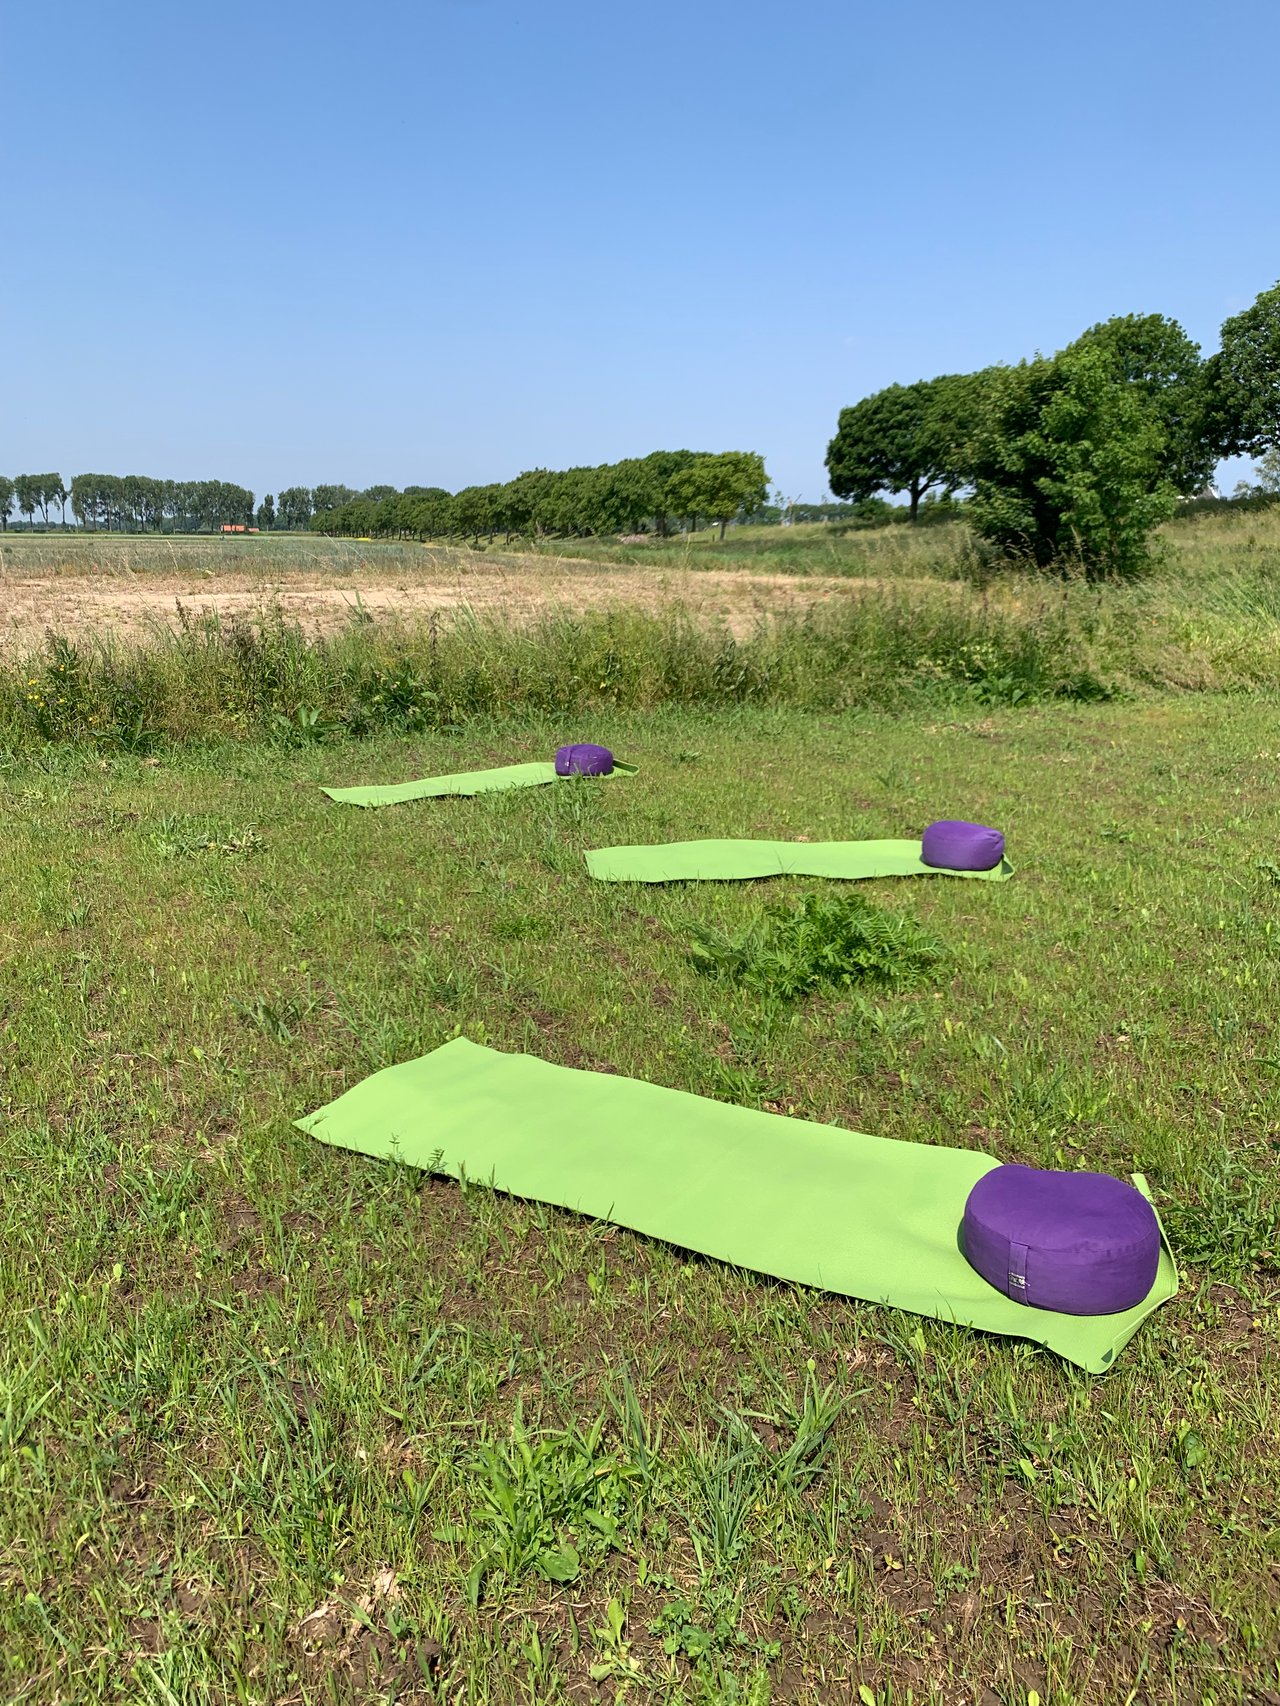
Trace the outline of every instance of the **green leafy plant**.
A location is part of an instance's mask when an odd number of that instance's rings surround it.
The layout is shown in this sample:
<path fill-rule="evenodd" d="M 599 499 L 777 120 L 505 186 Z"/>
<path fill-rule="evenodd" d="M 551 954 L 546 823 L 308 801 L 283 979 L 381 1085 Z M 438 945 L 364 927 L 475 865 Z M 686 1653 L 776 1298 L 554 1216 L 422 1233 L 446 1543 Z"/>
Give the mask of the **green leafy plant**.
<path fill-rule="evenodd" d="M 488 1540 L 468 1575 L 468 1596 L 475 1605 L 487 1581 L 497 1580 L 510 1587 L 531 1574 L 556 1582 L 570 1582 L 578 1578 L 585 1553 L 606 1551 L 616 1544 L 620 1523 L 626 1514 L 633 1472 L 629 1466 L 602 1451 L 603 1416 L 585 1433 L 575 1428 L 530 1435 L 518 1414 L 509 1440 L 481 1447 L 473 1460 L 480 1501 L 471 1514 L 470 1525 Z"/>
<path fill-rule="evenodd" d="M 260 994 L 245 1002 L 233 997 L 230 1002 L 231 1009 L 241 1021 L 270 1039 L 283 1044 L 292 1040 L 297 1028 L 312 1009 L 314 1002 L 300 1002 L 293 998 L 283 998 L 272 1001 Z"/>
<path fill-rule="evenodd" d="M 230 857 L 257 852 L 264 844 L 254 825 L 228 827 L 211 818 L 178 814 L 165 814 L 153 820 L 147 832 L 147 839 L 162 858 L 172 859 L 196 856 L 203 853 L 215 853 Z"/>
<path fill-rule="evenodd" d="M 323 742 L 329 739 L 339 731 L 339 725 L 327 717 L 323 711 L 314 707 L 298 706 L 291 715 L 278 712 L 273 715 L 271 726 L 274 737 L 286 746 L 301 746 Z"/>
<path fill-rule="evenodd" d="M 810 893 L 795 907 L 775 902 L 734 936 L 699 923 L 693 926 L 692 962 L 701 973 L 729 981 L 774 999 L 793 1000 L 820 988 L 846 989 L 861 984 L 895 985 L 915 981 L 936 967 L 946 957 L 945 945 L 911 920 L 884 913 L 856 894 L 827 899 Z"/>
<path fill-rule="evenodd" d="M 711 1589 L 702 1602 L 696 1603 L 683 1594 L 666 1603 L 648 1626 L 650 1633 L 662 1637 L 663 1651 L 669 1656 L 681 1656 L 695 1663 L 711 1654 L 747 1645 L 740 1628 L 740 1609 L 731 1593 L 719 1585 Z"/>

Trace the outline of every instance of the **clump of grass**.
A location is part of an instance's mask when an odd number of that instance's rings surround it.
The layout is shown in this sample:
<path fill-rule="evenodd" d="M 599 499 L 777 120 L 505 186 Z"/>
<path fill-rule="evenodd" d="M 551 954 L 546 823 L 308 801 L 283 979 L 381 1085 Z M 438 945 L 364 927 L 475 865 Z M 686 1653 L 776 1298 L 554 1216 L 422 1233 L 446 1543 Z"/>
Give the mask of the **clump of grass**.
<path fill-rule="evenodd" d="M 577 1580 L 586 1554 L 605 1552 L 617 1543 L 619 1526 L 627 1510 L 630 1469 L 602 1449 L 603 1417 L 585 1432 L 573 1427 L 530 1436 L 518 1414 L 509 1440 L 479 1447 L 473 1464 L 479 1499 L 467 1525 L 481 1540 L 482 1549 L 469 1574 L 466 1592 L 474 1605 L 487 1585 L 491 1596 L 517 1585 L 530 1574 L 561 1584 Z"/>
<path fill-rule="evenodd" d="M 1202 1153 L 1197 1159 L 1198 1191 L 1193 1199 L 1175 1196 L 1162 1207 L 1162 1216 L 1169 1238 L 1181 1261 L 1216 1278 L 1239 1282 L 1255 1270 L 1280 1267 L 1280 1204 L 1273 1179 L 1253 1171 L 1225 1146 Z"/>
<path fill-rule="evenodd" d="M 728 934 L 702 924 L 693 925 L 691 959 L 698 970 L 776 1000 L 794 1000 L 820 989 L 847 989 L 857 985 L 901 985 L 916 981 L 933 971 L 947 955 L 944 945 L 914 921 L 882 912 L 857 894 L 827 898 L 810 893 L 794 907 L 774 902 L 737 934 Z"/>

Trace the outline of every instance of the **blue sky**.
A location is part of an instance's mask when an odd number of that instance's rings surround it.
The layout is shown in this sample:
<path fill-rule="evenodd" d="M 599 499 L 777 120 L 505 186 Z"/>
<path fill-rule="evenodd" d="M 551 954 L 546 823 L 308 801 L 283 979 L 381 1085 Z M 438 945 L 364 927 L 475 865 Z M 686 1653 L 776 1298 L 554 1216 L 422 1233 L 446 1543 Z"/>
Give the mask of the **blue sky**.
<path fill-rule="evenodd" d="M 818 498 L 838 408 L 884 385 L 1052 350 L 1111 313 L 1164 311 L 1212 350 L 1220 323 L 1280 277 L 1280 134 L 1275 93 L 1280 7 L 1270 0 L 1224 8 L 1166 0 L 888 4 L 706 0 L 455 0 L 166 4 L 45 3 L 7 8 L 0 144 L 9 190 L 0 297 L 7 356 L 0 402 L 0 469 L 126 472 L 236 480 L 261 492 L 326 481 L 459 485 L 670 447 L 759 449 L 784 494 Z"/>

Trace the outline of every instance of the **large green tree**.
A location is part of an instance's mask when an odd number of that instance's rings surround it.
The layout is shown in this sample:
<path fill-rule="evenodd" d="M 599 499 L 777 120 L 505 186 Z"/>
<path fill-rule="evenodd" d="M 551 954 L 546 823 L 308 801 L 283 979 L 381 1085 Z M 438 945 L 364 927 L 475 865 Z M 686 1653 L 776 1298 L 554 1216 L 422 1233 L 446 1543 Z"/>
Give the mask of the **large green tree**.
<path fill-rule="evenodd" d="M 1164 473 L 1180 494 L 1189 495 L 1203 488 L 1220 456 L 1211 419 L 1211 403 L 1205 365 L 1200 350 L 1177 322 L 1157 314 L 1114 317 L 1089 328 L 1072 347 L 1105 351 L 1116 379 L 1137 391 L 1161 423 L 1166 436 Z"/>
<path fill-rule="evenodd" d="M 549 530 L 550 508 L 558 475 L 546 468 L 522 471 L 507 487 L 508 502 L 512 528 L 516 532 L 540 536 Z"/>
<path fill-rule="evenodd" d="M 261 531 L 269 531 L 274 528 L 276 516 L 274 494 L 267 493 L 258 507 L 256 518 L 256 523 Z"/>
<path fill-rule="evenodd" d="M 1146 563 L 1150 530 L 1174 511 L 1178 489 L 1169 469 L 1177 463 L 1159 400 L 1130 379 L 1116 350 L 1104 339 L 1086 336 L 1055 356 L 986 372 L 982 389 L 984 409 L 969 457 L 976 491 L 969 511 L 977 531 L 1007 556 L 1042 566 L 1080 564 L 1091 577 L 1134 573 Z"/>
<path fill-rule="evenodd" d="M 12 510 L 15 491 L 14 481 L 8 477 L 0 476 L 0 530 L 7 530 L 8 520 Z"/>
<path fill-rule="evenodd" d="M 314 507 L 310 488 L 292 487 L 282 490 L 278 497 L 277 508 L 279 525 L 286 529 L 295 530 L 306 528 L 312 516 Z"/>
<path fill-rule="evenodd" d="M 916 519 L 921 499 L 932 490 L 952 491 L 967 482 L 966 449 L 972 438 L 979 406 L 975 376 L 948 375 L 908 385 L 893 385 L 841 411 L 836 434 L 828 446 L 826 462 L 831 490 L 835 496 L 860 502 L 881 492 L 907 493 L 912 521 Z"/>
<path fill-rule="evenodd" d="M 19 474 L 14 481 L 15 496 L 20 513 L 26 518 L 28 527 L 33 525 L 35 512 L 39 504 L 43 476 L 24 474 Z"/>
<path fill-rule="evenodd" d="M 665 490 L 668 511 L 688 518 L 695 525 L 698 518 L 705 517 L 718 524 L 721 540 L 729 521 L 753 514 L 767 502 L 768 484 L 763 457 L 756 453 L 731 451 L 713 455 L 700 455 L 670 476 Z"/>
<path fill-rule="evenodd" d="M 458 532 L 477 541 L 484 534 L 492 540 L 494 533 L 506 529 L 506 511 L 503 486 L 495 483 L 482 486 L 474 486 L 462 489 L 455 496 L 452 503 L 454 523 Z"/>
<path fill-rule="evenodd" d="M 445 537 L 454 531 L 453 498 L 446 489 L 435 487 L 408 487 L 397 505 L 401 528 L 422 538 L 434 538 Z"/>
<path fill-rule="evenodd" d="M 1223 454 L 1259 454 L 1280 444 L 1280 282 L 1260 294 L 1251 307 L 1222 324 L 1220 351 L 1208 362 L 1208 376 L 1219 448 Z"/>

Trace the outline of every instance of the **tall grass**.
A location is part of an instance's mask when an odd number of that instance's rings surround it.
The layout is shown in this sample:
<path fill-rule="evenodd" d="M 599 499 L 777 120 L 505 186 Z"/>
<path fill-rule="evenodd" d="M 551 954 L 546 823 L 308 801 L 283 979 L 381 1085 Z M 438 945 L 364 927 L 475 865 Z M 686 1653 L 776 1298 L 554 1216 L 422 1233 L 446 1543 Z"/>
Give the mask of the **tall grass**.
<path fill-rule="evenodd" d="M 271 737 L 290 743 L 372 733 L 383 728 L 444 728 L 516 710 L 567 716 L 595 708 L 751 704 L 831 709 L 959 695 L 987 705 L 1063 697 L 1098 700 L 1112 691 L 1094 659 L 1098 603 L 1072 591 L 1022 610 L 941 591 L 923 600 L 880 589 L 795 616 L 764 619 L 747 641 L 678 611 L 657 616 L 629 610 L 573 616 L 553 611 L 522 627 L 470 614 L 416 628 L 359 619 L 332 637 L 313 638 L 271 606 L 254 622 L 201 618 L 140 646 L 104 640 L 89 646 L 51 635 L 42 654 L 0 665 L 0 744 L 12 750 L 40 742 L 86 740 L 138 750 L 174 740 Z"/>
<path fill-rule="evenodd" d="M 696 570 L 745 570 L 768 574 L 880 579 L 939 579 L 953 581 L 973 576 L 980 565 L 968 528 L 958 521 L 922 528 L 897 525 L 872 529 L 823 524 L 733 529 L 722 542 L 714 529 L 665 539 L 625 542 L 613 539 L 553 540 L 540 545 L 521 544 L 520 550 L 563 560 Z"/>

